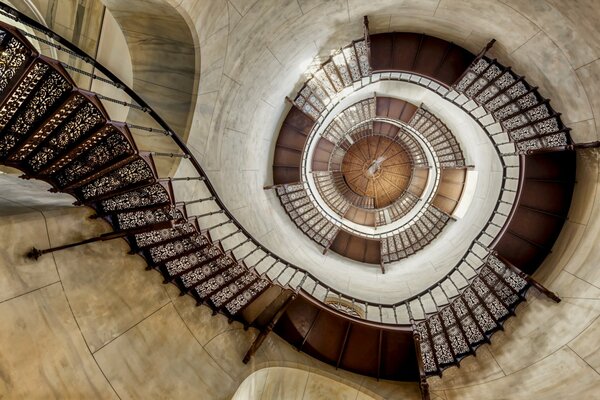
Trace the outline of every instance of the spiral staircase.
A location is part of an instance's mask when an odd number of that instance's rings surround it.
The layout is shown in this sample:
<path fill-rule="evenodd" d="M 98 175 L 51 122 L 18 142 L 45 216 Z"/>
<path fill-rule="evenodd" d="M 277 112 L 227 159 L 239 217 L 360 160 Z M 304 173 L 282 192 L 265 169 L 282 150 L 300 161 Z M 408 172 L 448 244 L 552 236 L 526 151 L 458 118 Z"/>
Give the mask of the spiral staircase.
<path fill-rule="evenodd" d="M 276 143 L 273 168 L 274 184 L 283 206 L 297 226 L 320 246 L 368 263 L 387 263 L 409 256 L 415 240 L 369 240 L 346 232 L 315 211 L 300 180 L 300 161 L 309 132 L 336 95 L 376 72 L 407 74 L 414 82 L 434 88 L 448 100 L 479 117 L 480 124 L 491 137 L 506 134 L 516 150 L 513 156 L 519 159 L 518 177 L 505 176 L 505 181 L 513 181 L 512 202 L 499 198 L 495 213 L 505 217 L 502 225 L 491 219 L 487 226 L 496 228 L 496 235 L 485 242 L 481 235 L 458 265 L 441 281 L 419 294 L 396 304 L 371 304 L 332 290 L 309 273 L 276 256 L 254 239 L 226 209 L 191 152 L 152 108 L 103 67 L 64 40 L 4 4 L 0 11 L 36 30 L 37 36 L 0 23 L 0 164 L 22 170 L 22 178 L 47 181 L 55 191 L 73 195 L 77 205 L 90 207 L 113 227 L 113 232 L 81 243 L 121 238 L 154 269 L 162 274 L 165 283 L 173 283 L 185 294 L 229 317 L 261 331 L 244 359 L 246 363 L 270 331 L 274 331 L 301 351 L 343 369 L 383 379 L 420 381 L 423 398 L 429 398 L 426 379 L 476 353 L 517 309 L 531 287 L 559 300 L 530 277 L 551 250 L 569 211 L 575 173 L 575 150 L 560 116 L 526 79 L 485 54 L 489 47 L 476 56 L 454 44 L 427 35 L 411 33 L 370 34 L 335 53 L 313 75 L 293 100 Z M 140 111 L 150 116 L 157 125 L 145 127 L 111 120 L 102 102 L 106 97 L 78 88 L 71 74 L 83 72 L 40 54 L 28 39 L 68 51 L 97 68 L 110 82 L 126 92 Z M 435 117 L 425 109 L 384 97 L 374 99 L 374 113 L 419 127 L 426 123 L 436 125 Z M 434 236 L 449 221 L 452 205 L 441 201 L 432 205 L 425 217 L 430 223 L 416 226 L 423 236 Z M 163 134 L 179 151 L 170 153 L 142 149 L 136 129 Z M 450 159 L 448 166 L 458 168 L 466 167 L 459 148 L 445 139 L 443 123 L 430 133 Z M 188 162 L 196 172 L 194 176 L 162 176 L 157 163 L 162 157 L 173 162 Z M 202 185 L 205 196 L 182 201 L 181 185 Z M 343 207 L 355 207 L 352 199 L 341 195 L 331 199 Z M 323 179 L 322 190 L 334 190 L 336 176 Z M 323 159 L 330 159 L 335 146 L 323 142 Z M 37 258 L 56 249 L 33 249 L 29 256 Z M 381 122 L 372 129 L 388 133 L 392 128 Z M 202 213 L 191 212 L 196 204 L 204 207 Z M 406 200 L 420 196 L 417 189 Z"/>

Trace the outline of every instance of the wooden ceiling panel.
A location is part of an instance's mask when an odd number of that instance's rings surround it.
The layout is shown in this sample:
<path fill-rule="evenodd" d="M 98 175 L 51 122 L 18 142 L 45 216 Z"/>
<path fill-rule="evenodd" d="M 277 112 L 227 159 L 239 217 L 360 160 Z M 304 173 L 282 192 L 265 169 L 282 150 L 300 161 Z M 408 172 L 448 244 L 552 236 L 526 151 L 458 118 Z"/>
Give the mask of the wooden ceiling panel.
<path fill-rule="evenodd" d="M 448 50 L 450 49 L 451 43 L 444 40 L 429 36 L 424 35 L 413 67 L 414 71 L 425 76 L 434 76 L 445 60 Z"/>
<path fill-rule="evenodd" d="M 377 371 L 378 367 L 379 353 L 379 340 L 380 330 L 359 324 L 354 324 L 349 331 L 345 350 L 342 355 L 341 361 L 341 365 L 344 365 L 345 369 L 361 374 L 366 375 L 373 371 Z"/>
<path fill-rule="evenodd" d="M 415 33 L 393 33 L 393 46 L 392 62 L 389 69 L 393 70 L 408 71 L 412 72 L 416 56 L 419 52 L 421 40 L 423 35 Z"/>
<path fill-rule="evenodd" d="M 308 136 L 314 124 L 313 120 L 296 107 L 292 107 L 284 120 L 284 124 L 292 127 Z"/>
<path fill-rule="evenodd" d="M 319 316 L 307 337 L 306 341 L 302 349 L 305 352 L 331 364 L 337 364 L 338 359 L 342 346 L 348 325 L 348 321 L 336 314 L 331 312 L 321 312 Z"/>

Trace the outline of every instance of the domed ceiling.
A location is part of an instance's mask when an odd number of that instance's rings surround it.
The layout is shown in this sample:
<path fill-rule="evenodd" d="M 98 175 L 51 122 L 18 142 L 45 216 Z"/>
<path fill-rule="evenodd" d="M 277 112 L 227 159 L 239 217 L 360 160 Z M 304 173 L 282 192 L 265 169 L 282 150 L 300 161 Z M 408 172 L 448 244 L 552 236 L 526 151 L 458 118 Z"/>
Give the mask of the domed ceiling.
<path fill-rule="evenodd" d="M 367 59 L 362 67 L 352 66 L 359 58 L 360 46 L 349 45 L 331 58 L 304 86 L 296 97 L 280 132 L 273 165 L 275 178 L 282 183 L 278 188 L 280 199 L 287 213 L 306 235 L 323 247 L 324 252 L 331 250 L 343 256 L 362 262 L 380 265 L 385 272 L 384 264 L 407 258 L 429 245 L 449 222 L 461 198 L 467 174 L 463 151 L 458 141 L 446 124 L 423 104 L 416 104 L 364 86 L 359 100 L 353 87 L 345 87 L 341 78 L 370 68 Z M 330 108 L 339 101 L 342 96 L 345 107 Z"/>

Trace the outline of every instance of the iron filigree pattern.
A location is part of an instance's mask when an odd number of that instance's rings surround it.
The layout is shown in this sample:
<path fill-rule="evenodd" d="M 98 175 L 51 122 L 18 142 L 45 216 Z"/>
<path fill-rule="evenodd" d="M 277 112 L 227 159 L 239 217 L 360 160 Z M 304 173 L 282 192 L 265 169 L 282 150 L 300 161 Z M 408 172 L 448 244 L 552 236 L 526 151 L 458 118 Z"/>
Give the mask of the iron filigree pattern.
<path fill-rule="evenodd" d="M 432 242 L 449 221 L 449 217 L 445 214 L 433 206 L 429 206 L 421 216 L 405 229 L 391 236 L 383 238 L 381 241 L 382 245 L 381 249 L 382 259 L 386 263 L 400 260 L 413 254 Z"/>
<path fill-rule="evenodd" d="M 186 288 L 194 287 L 193 286 L 210 276 L 217 273 L 222 270 L 229 268 L 235 264 L 231 258 L 226 256 L 222 256 L 217 259 L 206 264 L 199 268 L 194 269 L 182 275 L 181 276 L 181 281 Z"/>
<path fill-rule="evenodd" d="M 72 85 L 59 73 L 52 71 L 43 81 L 31 99 L 27 101 L 25 105 L 19 109 L 14 118 L 14 122 L 7 127 L 8 132 L 15 135 L 28 136 L 31 132 L 32 128 L 42 120 L 46 115 L 49 109 L 56 105 L 67 92 L 72 89 Z M 28 75 L 35 74 L 35 81 L 40 80 L 49 67 L 43 63 L 37 63 Z M 37 67 L 40 67 L 39 72 L 35 72 Z"/>
<path fill-rule="evenodd" d="M 143 159 L 138 159 L 126 165 L 83 186 L 78 190 L 85 199 L 90 199 L 104 195 L 124 188 L 133 184 L 146 181 L 154 177 L 153 173 L 149 165 Z"/>
<path fill-rule="evenodd" d="M 125 230 L 139 228 L 150 225 L 171 220 L 176 220 L 181 218 L 179 211 L 169 207 L 166 207 L 154 210 L 144 210 L 125 212 L 117 214 L 117 223 L 120 229 Z"/>
<path fill-rule="evenodd" d="M 485 307 L 481 304 L 472 311 L 479 325 L 483 331 L 487 333 L 493 331 L 497 327 L 496 323 Z"/>
<path fill-rule="evenodd" d="M 92 147 L 86 152 L 73 161 L 57 174 L 55 179 L 62 188 L 80 180 L 108 166 L 125 155 L 133 154 L 133 150 L 128 140 L 120 132 L 112 131 L 106 139 Z"/>
<path fill-rule="evenodd" d="M 467 339 L 470 345 L 475 345 L 479 343 L 484 340 L 483 336 L 477 325 L 470 315 L 462 319 L 460 323 Z"/>
<path fill-rule="evenodd" d="M 213 246 L 205 251 L 198 251 L 184 255 L 176 259 L 168 261 L 165 264 L 167 271 L 170 276 L 176 276 L 193 268 L 201 267 L 203 265 L 221 256 L 222 254 L 218 247 Z"/>
<path fill-rule="evenodd" d="M 277 188 L 277 193 L 283 206 L 296 225 L 309 237 L 324 246 L 328 246 L 331 239 L 330 233 L 334 232 L 335 226 L 325 218 L 320 215 L 308 197 L 306 191 L 300 183 L 296 185 L 288 185 Z"/>
<path fill-rule="evenodd" d="M 153 245 L 171 240 L 197 232 L 194 225 L 190 223 L 185 223 L 176 227 L 167 229 L 155 230 L 134 235 L 133 239 L 137 247 L 142 248 L 149 247 Z"/>
<path fill-rule="evenodd" d="M 464 354 L 469 353 L 470 349 L 468 345 L 463 336 L 462 332 L 458 326 L 454 325 L 447 330 L 448 337 L 453 350 L 455 354 Z"/>
<path fill-rule="evenodd" d="M 246 271 L 241 265 L 237 264 L 221 272 L 204 281 L 199 285 L 195 289 L 200 298 L 204 299 L 219 290 L 225 285 L 237 278 L 243 275 Z"/>
<path fill-rule="evenodd" d="M 0 110 L 0 129 L 3 129 L 14 115 L 18 113 L 26 99 L 35 89 L 39 82 L 47 71 L 48 67 L 45 63 L 36 62 L 26 75 L 24 75 L 19 84 L 13 91 Z"/>
<path fill-rule="evenodd" d="M 312 73 L 310 78 L 305 84 L 295 97 L 294 102 L 302 111 L 314 120 L 317 120 L 326 107 L 338 93 L 353 83 L 370 74 L 370 68 L 367 45 L 364 40 L 348 46 L 337 52 L 327 61 Z"/>
<path fill-rule="evenodd" d="M 501 72 L 502 67 L 483 58 L 472 64 L 465 75 L 454 88 L 468 97 L 473 99 L 490 112 L 501 124 L 515 144 L 518 152 L 523 154 L 533 150 L 554 147 L 566 146 L 569 142 L 569 135 L 561 129 L 562 124 L 556 114 L 543 98 L 521 78 L 508 71 Z"/>
<path fill-rule="evenodd" d="M 234 315 L 244 308 L 248 304 L 250 303 L 267 288 L 269 284 L 268 280 L 263 278 L 256 281 L 240 294 L 226 304 L 226 309 L 230 314 Z"/>
<path fill-rule="evenodd" d="M 32 101 L 29 101 L 26 107 L 22 107 L 23 104 L 42 78 L 48 69 L 48 65 L 41 63 L 36 63 L 30 71 L 24 76 L 19 84 L 13 91 L 0 110 L 0 130 L 5 128 L 9 121 L 17 116 L 16 130 L 14 124 L 6 128 L 0 143 L 0 155 L 5 158 L 9 150 L 13 148 L 19 141 L 29 133 L 27 127 L 23 126 L 23 120 L 35 122 L 39 109 L 31 107 Z"/>
<path fill-rule="evenodd" d="M 420 346 L 421 354 L 425 372 L 428 373 L 433 373 L 437 372 L 437 365 L 431 344 L 430 343 L 429 336 L 425 322 L 420 322 L 412 327 L 418 332 L 420 339 Z"/>
<path fill-rule="evenodd" d="M 169 194 L 163 186 L 157 183 L 149 185 L 104 200 L 100 202 L 101 209 L 105 212 L 112 212 L 136 209 L 137 208 L 163 204 L 171 201 Z"/>
<path fill-rule="evenodd" d="M 160 245 L 150 248 L 149 252 L 151 261 L 157 264 L 168 259 L 173 258 L 179 255 L 208 245 L 208 241 L 206 237 L 202 235 L 198 234 L 182 238 Z"/>
<path fill-rule="evenodd" d="M 448 343 L 443 333 L 441 333 L 432 337 L 432 341 L 437 361 L 439 365 L 450 364 L 454 361 L 454 357 L 451 351 Z"/>
<path fill-rule="evenodd" d="M 10 81 L 14 78 L 18 71 L 24 64 L 28 57 L 29 52 L 25 45 L 13 37 L 12 36 L 9 40 L 7 45 L 0 54 L 0 92 L 3 92 L 7 87 Z"/>
<path fill-rule="evenodd" d="M 70 98 L 56 111 L 48 118 L 40 128 L 34 131 L 27 141 L 10 159 L 21 161 L 25 159 L 31 152 L 39 146 L 41 142 L 47 138 L 51 134 L 82 104 L 85 99 L 81 94 L 76 94 Z"/>
<path fill-rule="evenodd" d="M 87 103 L 71 117 L 69 121 L 57 132 L 53 136 L 46 145 L 29 158 L 28 163 L 32 170 L 38 171 L 61 155 L 67 148 L 75 143 L 83 137 L 88 135 L 106 121 L 97 108 L 90 103 Z"/>
<path fill-rule="evenodd" d="M 242 290 L 251 283 L 257 279 L 257 276 L 253 273 L 247 273 L 243 274 L 232 283 L 224 287 L 216 293 L 210 296 L 211 301 L 216 308 L 220 307 L 230 300 L 234 296 Z"/>
<path fill-rule="evenodd" d="M 505 283 L 511 287 L 514 291 L 518 293 L 527 287 L 527 281 L 520 277 L 515 272 L 510 269 L 496 257 L 492 255 L 490 255 L 487 260 L 487 264 L 502 277 Z"/>
<path fill-rule="evenodd" d="M 438 157 L 443 167 L 464 167 L 465 163 L 464 156 L 461 147 L 452 133 L 445 124 L 434 115 L 420 106 L 408 124 L 419 132 L 429 141 Z"/>

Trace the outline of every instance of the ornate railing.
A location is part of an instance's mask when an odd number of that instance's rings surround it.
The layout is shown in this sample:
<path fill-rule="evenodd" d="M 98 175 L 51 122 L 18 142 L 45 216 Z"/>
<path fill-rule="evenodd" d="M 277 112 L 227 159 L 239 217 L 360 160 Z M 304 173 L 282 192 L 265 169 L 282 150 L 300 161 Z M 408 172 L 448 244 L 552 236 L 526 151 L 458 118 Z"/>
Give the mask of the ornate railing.
<path fill-rule="evenodd" d="M 361 77 L 354 84 L 355 88 L 365 87 L 379 81 L 389 80 L 410 82 L 426 88 L 463 109 L 488 133 L 502 163 L 502 186 L 492 215 L 460 260 L 443 279 L 418 294 L 394 303 L 376 303 L 348 295 L 326 284 L 313 274 L 272 253 L 249 233 L 226 207 L 194 155 L 182 139 L 152 107 L 106 68 L 72 44 L 42 25 L 4 4 L 0 4 L 0 13 L 34 30 L 35 34 L 23 31 L 24 35 L 49 47 L 73 57 L 88 66 L 89 70 L 64 64 L 65 69 L 95 81 L 99 81 L 122 91 L 126 95 L 127 101 L 108 95 L 98 94 L 99 99 L 128 108 L 132 121 L 126 120 L 127 127 L 136 132 L 132 137 L 142 151 L 149 142 L 146 138 L 164 137 L 167 141 L 160 141 L 157 151 L 149 150 L 148 154 L 156 158 L 165 157 L 167 161 L 163 169 L 172 169 L 174 157 L 180 167 L 177 175 L 167 175 L 159 178 L 173 185 L 178 207 L 184 209 L 190 219 L 198 222 L 206 232 L 239 262 L 244 262 L 253 270 L 273 283 L 298 290 L 302 290 L 325 303 L 334 298 L 345 304 L 351 304 L 360 310 L 359 314 L 368 320 L 390 324 L 410 324 L 411 320 L 423 320 L 430 309 L 435 309 L 435 304 L 447 304 L 464 290 L 478 274 L 489 252 L 488 248 L 506 221 L 515 197 L 519 168 L 518 159 L 511 141 L 500 141 L 502 130 L 495 118 L 470 101 L 461 101 L 464 96 L 432 79 L 410 73 L 396 72 L 380 72 Z M 320 123 L 338 102 L 333 101 L 324 107 L 318 118 Z M 163 148 L 169 149 L 173 144 L 178 151 L 164 152 Z M 185 182 L 185 186 L 178 186 L 178 182 Z"/>

